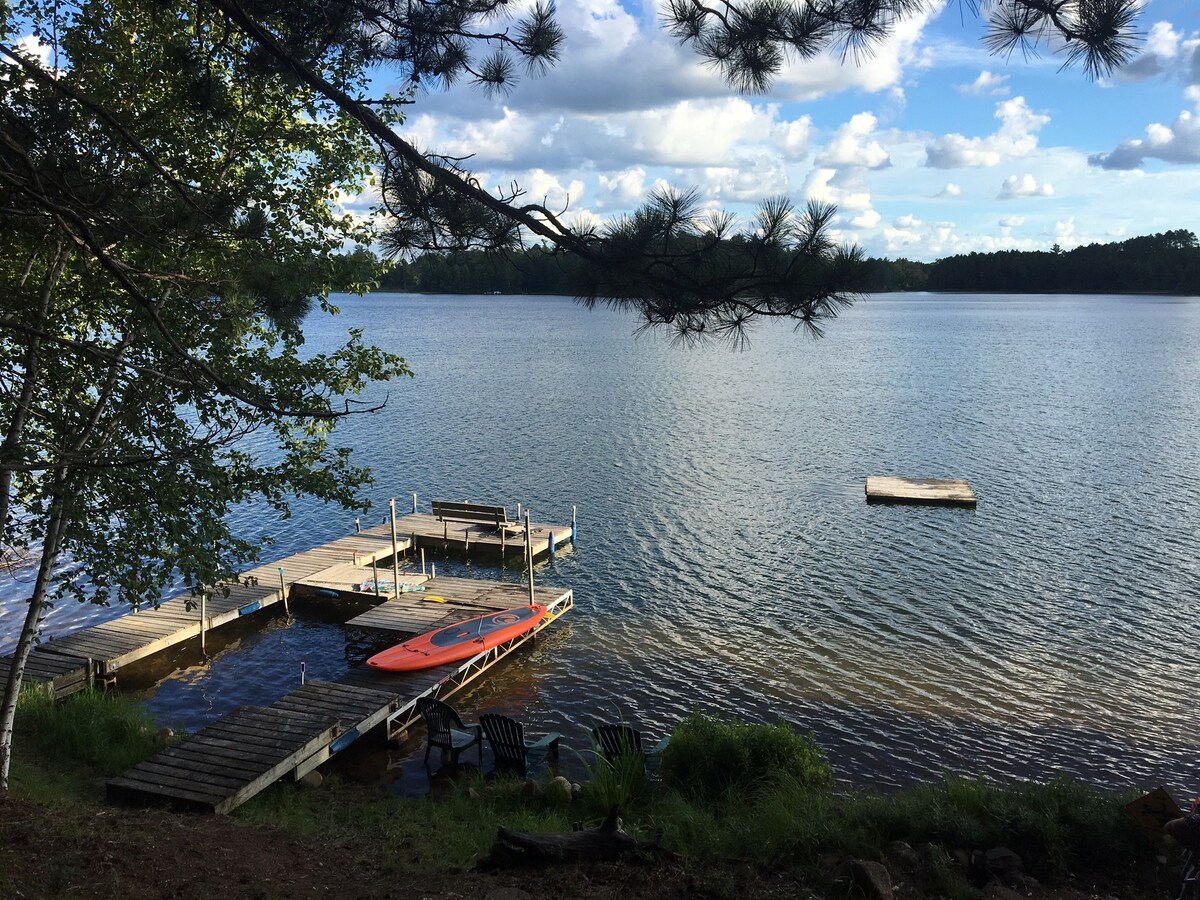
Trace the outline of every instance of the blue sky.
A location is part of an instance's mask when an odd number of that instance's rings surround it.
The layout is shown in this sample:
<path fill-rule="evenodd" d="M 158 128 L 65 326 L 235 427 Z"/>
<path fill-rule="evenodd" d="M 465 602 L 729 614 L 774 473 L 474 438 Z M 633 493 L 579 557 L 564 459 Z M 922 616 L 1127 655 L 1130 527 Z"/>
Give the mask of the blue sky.
<path fill-rule="evenodd" d="M 1031 60 L 990 57 L 979 42 L 985 26 L 956 0 L 902 26 L 887 45 L 860 65 L 829 58 L 791 65 L 767 95 L 740 96 L 662 31 L 654 4 L 605 0 L 560 0 L 557 10 L 568 39 L 561 63 L 542 78 L 525 80 L 507 97 L 490 99 L 465 86 L 421 96 L 399 131 L 423 148 L 466 156 L 486 187 L 521 183 L 529 199 L 597 220 L 631 210 L 656 183 L 699 188 L 705 203 L 748 217 L 759 198 L 785 193 L 800 205 L 813 197 L 838 203 L 837 238 L 860 244 L 869 254 L 925 260 L 975 250 L 1067 248 L 1178 228 L 1200 231 L 1200 9 L 1196 0 L 1145 0 L 1138 25 L 1146 37 L 1138 57 L 1124 72 L 1092 83 L 1077 69 L 1059 71 L 1060 57 L 1050 54 Z"/>

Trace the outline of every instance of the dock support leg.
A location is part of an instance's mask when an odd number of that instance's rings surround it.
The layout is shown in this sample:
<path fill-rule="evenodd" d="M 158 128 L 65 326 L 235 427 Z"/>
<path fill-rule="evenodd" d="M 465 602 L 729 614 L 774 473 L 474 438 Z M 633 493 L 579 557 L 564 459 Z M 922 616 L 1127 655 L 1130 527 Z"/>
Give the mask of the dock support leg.
<path fill-rule="evenodd" d="M 529 601 L 531 606 L 535 605 L 534 600 L 534 583 L 533 560 L 533 553 L 530 517 L 528 510 L 525 511 L 525 527 L 527 550 L 527 558 L 528 562 L 527 569 L 529 581 Z"/>
<path fill-rule="evenodd" d="M 399 597 L 400 593 L 399 580 L 399 569 L 398 546 L 396 526 L 396 511 L 395 500 L 393 497 L 390 502 L 391 529 L 393 557 L 393 567 L 394 585 L 393 583 L 394 596 Z"/>

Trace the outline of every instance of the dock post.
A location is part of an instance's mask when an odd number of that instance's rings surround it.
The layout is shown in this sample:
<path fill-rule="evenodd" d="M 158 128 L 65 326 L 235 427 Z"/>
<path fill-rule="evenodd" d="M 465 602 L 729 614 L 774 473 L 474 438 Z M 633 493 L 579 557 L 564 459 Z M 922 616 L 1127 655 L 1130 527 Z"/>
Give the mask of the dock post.
<path fill-rule="evenodd" d="M 399 597 L 399 576 L 398 545 L 396 525 L 396 507 L 395 498 L 391 498 L 390 503 L 391 533 L 392 537 L 393 561 L 393 568 L 394 582 L 393 587 L 395 596 Z"/>
<path fill-rule="evenodd" d="M 418 504 L 417 493 L 413 491 L 412 496 L 412 511 L 415 515 L 418 511 Z"/>
<path fill-rule="evenodd" d="M 533 552 L 529 513 L 526 509 L 525 516 L 525 526 L 527 550 L 527 567 L 529 582 L 529 596 L 530 606 L 534 605 L 534 583 L 533 560 Z"/>
<path fill-rule="evenodd" d="M 430 579 L 436 578 L 436 563 L 430 563 Z"/>
<path fill-rule="evenodd" d="M 555 555 L 556 551 L 556 544 L 555 535 L 553 531 L 549 531 L 549 552 L 551 556 Z"/>
<path fill-rule="evenodd" d="M 355 521 L 355 525 L 356 533 L 361 533 L 361 527 L 360 518 L 356 516 Z"/>
<path fill-rule="evenodd" d="M 280 566 L 278 570 L 280 581 L 282 598 L 285 608 L 285 613 L 290 615 L 290 611 L 288 603 L 288 599 L 284 575 L 284 569 Z"/>
<path fill-rule="evenodd" d="M 377 559 L 373 557 L 372 560 L 372 566 L 374 582 L 375 596 L 378 598 L 380 594 L 380 587 L 379 583 Z M 398 593 L 398 584 L 395 587 Z"/>
<path fill-rule="evenodd" d="M 420 547 L 421 565 L 421 571 L 423 576 L 426 575 L 426 567 L 425 552 L 424 547 Z"/>
<path fill-rule="evenodd" d="M 303 660 L 300 665 L 300 678 L 302 687 L 305 683 L 305 663 Z"/>
<path fill-rule="evenodd" d="M 202 591 L 200 597 L 200 639 L 202 654 L 205 654 L 206 618 L 206 594 Z"/>
<path fill-rule="evenodd" d="M 516 506 L 517 506 L 516 517 L 519 521 L 522 517 L 522 502 L 517 502 Z"/>
<path fill-rule="evenodd" d="M 576 505 L 572 505 L 572 542 L 574 542 L 577 536 L 577 509 Z"/>

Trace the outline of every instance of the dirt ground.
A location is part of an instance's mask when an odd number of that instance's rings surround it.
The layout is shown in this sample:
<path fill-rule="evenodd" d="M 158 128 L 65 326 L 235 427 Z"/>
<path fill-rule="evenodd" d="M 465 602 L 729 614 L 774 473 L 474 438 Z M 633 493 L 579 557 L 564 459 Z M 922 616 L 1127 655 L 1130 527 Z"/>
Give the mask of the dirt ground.
<path fill-rule="evenodd" d="M 520 900 L 527 898 L 654 898 L 660 900 L 700 897 L 808 897 L 810 893 L 790 879 L 748 868 L 731 867 L 696 875 L 668 862 L 565 866 L 532 871 L 447 873 L 410 879 L 386 872 L 372 859 L 371 848 L 332 848 L 320 840 L 261 826 L 246 825 L 227 817 L 115 808 L 92 808 L 77 812 L 0 795 L 0 898 L 123 898 L 176 898 L 180 900 L 304 898 L 366 898 Z"/>
<path fill-rule="evenodd" d="M 248 824 L 231 817 L 60 801 L 45 804 L 0 793 L 0 900 L 83 898 L 207 900 L 289 900 L 295 898 L 434 900 L 523 900 L 547 898 L 595 898 L 599 900 L 662 900 L 788 897 L 797 900 L 817 900 L 817 893 L 791 876 L 736 862 L 686 869 L 670 856 L 616 863 L 599 863 L 514 870 L 449 872 L 412 876 L 385 869 L 377 845 L 337 843 L 272 827 Z M 1142 884 L 1075 885 L 1045 888 L 1032 881 L 1021 891 L 993 883 L 981 891 L 964 885 L 953 893 L 964 900 L 1145 900 L 1176 895 L 1177 873 L 1174 881 L 1154 878 Z M 820 896 L 833 900 L 867 900 L 864 892 L 843 877 Z M 915 881 L 893 882 L 895 900 L 921 900 L 922 894 Z M 888 896 L 872 891 L 872 900 Z M 831 872 L 840 870 L 831 859 Z"/>

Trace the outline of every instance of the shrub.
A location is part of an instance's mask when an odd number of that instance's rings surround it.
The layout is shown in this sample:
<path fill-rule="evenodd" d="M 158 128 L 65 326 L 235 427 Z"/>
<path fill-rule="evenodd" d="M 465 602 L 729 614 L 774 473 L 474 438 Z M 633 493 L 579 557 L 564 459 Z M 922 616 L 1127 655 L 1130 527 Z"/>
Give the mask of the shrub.
<path fill-rule="evenodd" d="M 92 767 L 105 775 L 116 775 L 152 755 L 163 747 L 157 736 L 157 726 L 140 702 L 127 696 L 88 689 L 57 702 L 44 691 L 27 687 L 21 694 L 18 703 L 16 726 L 20 737 L 36 750 L 41 758 L 73 765 L 81 764 Z"/>
<path fill-rule="evenodd" d="M 700 798 L 715 799 L 729 791 L 743 789 L 765 782 L 776 782 L 783 779 L 814 789 L 832 785 L 832 772 L 826 757 L 811 735 L 799 735 L 783 720 L 773 725 L 723 721 L 697 711 L 692 712 L 674 731 L 663 756 L 662 775 L 665 784 L 682 793 Z"/>

